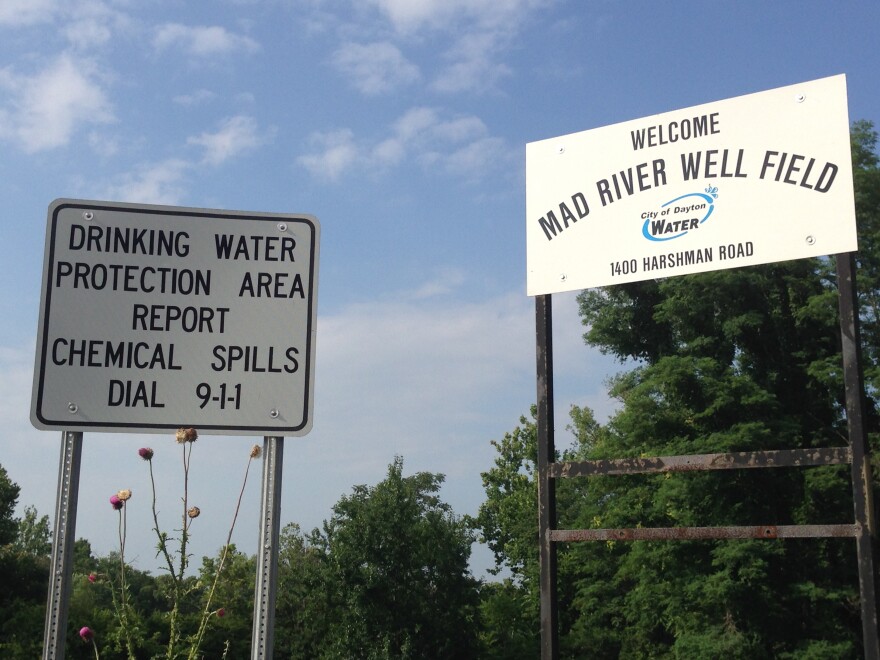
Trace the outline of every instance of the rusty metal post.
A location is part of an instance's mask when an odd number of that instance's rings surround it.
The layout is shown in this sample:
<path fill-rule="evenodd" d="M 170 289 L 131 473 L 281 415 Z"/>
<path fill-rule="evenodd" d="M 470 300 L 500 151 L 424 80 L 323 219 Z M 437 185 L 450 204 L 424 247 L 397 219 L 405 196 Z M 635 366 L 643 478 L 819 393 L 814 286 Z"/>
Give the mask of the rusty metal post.
<path fill-rule="evenodd" d="M 259 544 L 257 550 L 257 566 L 251 648 L 251 660 L 268 660 L 273 657 L 274 639 L 274 624 L 277 583 L 283 452 L 283 437 L 274 437 L 266 436 L 264 441 Z"/>
<path fill-rule="evenodd" d="M 836 254 L 840 318 L 847 418 L 852 459 L 851 466 L 855 520 L 858 531 L 856 537 L 864 647 L 864 658 L 880 658 L 880 642 L 878 638 L 878 625 L 876 575 L 877 530 L 874 516 L 872 484 L 866 428 L 864 423 L 865 393 L 861 355 L 860 336 L 854 253 Z"/>
<path fill-rule="evenodd" d="M 559 656 L 558 627 L 557 547 L 550 534 L 556 525 L 556 504 L 555 479 L 551 477 L 550 468 L 555 459 L 553 381 L 552 316 L 552 301 L 550 295 L 538 295 L 536 299 L 537 406 L 538 458 L 538 485 L 539 525 L 541 660 L 556 660 Z"/>
<path fill-rule="evenodd" d="M 65 653 L 68 603 L 72 585 L 72 574 L 76 516 L 83 433 L 63 431 L 53 536 L 49 586 L 44 631 L 43 660 L 63 660 Z"/>

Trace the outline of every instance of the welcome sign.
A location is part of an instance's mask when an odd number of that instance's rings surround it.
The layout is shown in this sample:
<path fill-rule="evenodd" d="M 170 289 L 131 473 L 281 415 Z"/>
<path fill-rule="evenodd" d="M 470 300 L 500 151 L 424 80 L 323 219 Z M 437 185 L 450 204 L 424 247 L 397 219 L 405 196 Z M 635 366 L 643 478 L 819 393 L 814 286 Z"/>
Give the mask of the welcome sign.
<path fill-rule="evenodd" d="M 841 75 L 527 144 L 526 152 L 527 294 L 538 295 L 671 276 L 852 251 L 857 247 L 845 75 Z"/>

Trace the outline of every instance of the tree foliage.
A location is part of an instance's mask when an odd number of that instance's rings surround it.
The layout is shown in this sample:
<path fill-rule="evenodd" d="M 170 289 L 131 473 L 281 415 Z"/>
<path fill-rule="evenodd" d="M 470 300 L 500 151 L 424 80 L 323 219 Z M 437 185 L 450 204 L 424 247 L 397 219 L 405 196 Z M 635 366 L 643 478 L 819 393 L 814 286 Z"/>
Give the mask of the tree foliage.
<path fill-rule="evenodd" d="M 4 468 L 0 465 L 0 586 L 0 656 L 14 660 L 38 657 L 41 649 L 43 620 L 46 601 L 46 587 L 48 583 L 49 563 L 47 546 L 48 536 L 48 517 L 39 518 L 34 507 L 26 507 L 24 518 L 20 521 L 13 516 L 21 488 L 12 481 Z"/>
<path fill-rule="evenodd" d="M 468 563 L 473 536 L 466 521 L 458 517 L 437 495 L 443 476 L 424 472 L 404 478 L 402 459 L 398 458 L 389 466 L 386 478 L 374 487 L 357 486 L 334 506 L 333 515 L 324 527 L 324 540 L 334 616 L 329 627 L 332 646 L 324 656 L 339 658 L 465 658 L 474 656 L 476 640 L 477 583 L 469 576 Z"/>
<path fill-rule="evenodd" d="M 389 466 L 386 478 L 374 486 L 357 486 L 338 502 L 324 528 L 304 535 L 294 523 L 284 528 L 280 539 L 274 658 L 382 658 L 477 658 L 480 639 L 480 584 L 470 576 L 468 565 L 474 535 L 469 519 L 457 516 L 438 494 L 444 476 L 426 472 L 403 476 L 403 461 L 399 457 Z M 94 631 L 102 659 L 129 658 L 132 647 L 137 658 L 167 657 L 170 575 L 156 575 L 126 566 L 126 585 L 131 611 L 125 628 L 117 614 L 121 558 L 118 552 L 95 558 L 88 540 L 75 542 L 66 654 L 71 659 L 94 657 L 93 647 L 77 638 L 80 626 L 87 625 Z M 223 578 L 215 588 L 210 621 L 201 643 L 201 658 L 241 658 L 250 654 L 256 560 L 231 546 L 212 557 L 203 557 L 198 575 L 184 578 L 185 601 L 180 603 L 180 627 L 194 631 L 205 613 L 199 611 L 206 591 L 212 588 L 222 557 L 224 561 Z M 0 551 L 0 568 L 6 589 L 0 597 L 0 656 L 17 659 L 39 656 L 48 576 L 48 558 L 41 554 L 48 535 L 47 520 L 29 509 L 22 524 L 24 539 L 15 538 Z M 495 591 L 486 613 L 500 624 L 512 605 Z M 501 647 L 519 649 L 518 634 L 511 634 Z M 7 492 L 17 496 L 17 486 L 9 482 Z"/>

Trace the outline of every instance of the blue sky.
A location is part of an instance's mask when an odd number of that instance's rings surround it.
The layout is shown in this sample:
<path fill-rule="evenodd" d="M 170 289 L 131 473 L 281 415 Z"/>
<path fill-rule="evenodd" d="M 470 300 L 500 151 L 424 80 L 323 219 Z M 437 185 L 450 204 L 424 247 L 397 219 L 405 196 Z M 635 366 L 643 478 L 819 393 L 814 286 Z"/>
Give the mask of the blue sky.
<path fill-rule="evenodd" d="M 396 454 L 403 456 L 405 472 L 424 470 L 446 474 L 443 496 L 460 514 L 475 513 L 483 497 L 480 474 L 493 464 L 491 441 L 513 427 L 535 399 L 534 300 L 525 295 L 525 143 L 836 74 L 847 73 L 850 118 L 880 121 L 880 63 L 875 46 L 880 7 L 875 1 L 677 2 L 587 0 L 147 0 L 0 0 L 0 199 L 2 203 L 0 355 L 0 420 L 4 429 L 0 462 L 22 489 L 20 503 L 53 514 L 61 434 L 34 430 L 28 420 L 47 208 L 58 197 L 316 215 L 322 225 L 314 425 L 310 435 L 285 441 L 282 519 L 310 529 L 331 515 L 331 506 L 355 484 L 376 484 Z M 156 448 L 169 528 L 177 508 L 177 454 L 171 437 L 91 433 L 85 436 L 77 531 L 101 554 L 115 548 L 116 525 L 106 498 L 120 488 L 131 487 L 129 555 L 152 567 L 147 475 L 135 452 L 144 444 Z M 206 523 L 195 530 L 197 557 L 221 546 L 252 438 L 204 437 L 195 448 L 192 491 Z M 602 382 L 621 367 L 582 345 L 573 294 L 555 295 L 557 426 L 562 433 L 570 404 L 591 405 L 601 417 L 612 409 Z M 250 553 L 257 547 L 258 470 L 252 474 L 234 541 Z M 477 548 L 473 562 L 478 576 L 489 563 L 488 552 Z"/>

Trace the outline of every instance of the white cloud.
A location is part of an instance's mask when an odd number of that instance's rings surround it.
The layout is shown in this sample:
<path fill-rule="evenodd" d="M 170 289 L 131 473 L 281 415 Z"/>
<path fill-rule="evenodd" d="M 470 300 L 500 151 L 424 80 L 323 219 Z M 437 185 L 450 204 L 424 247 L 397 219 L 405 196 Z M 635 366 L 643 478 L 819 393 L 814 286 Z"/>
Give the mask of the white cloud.
<path fill-rule="evenodd" d="M 90 147 L 95 153 L 104 158 L 112 157 L 119 152 L 119 145 L 117 139 L 92 130 L 89 134 L 87 139 Z"/>
<path fill-rule="evenodd" d="M 451 142 L 460 142 L 484 137 L 488 131 L 487 127 L 482 120 L 474 116 L 466 116 L 451 120 L 437 123 L 433 128 L 434 132 L 438 138 Z"/>
<path fill-rule="evenodd" d="M 457 0 L 370 0 L 370 4 L 375 5 L 379 10 L 393 25 L 400 32 L 411 32 L 426 27 L 440 27 L 449 21 L 462 11 L 463 7 Z"/>
<path fill-rule="evenodd" d="M 256 52 L 259 48 L 259 44 L 249 37 L 231 33 L 221 26 L 200 26 L 192 27 L 174 23 L 169 23 L 158 27 L 153 42 L 154 47 L 160 51 L 173 47 L 178 47 L 193 56 L 204 57 L 216 55 L 224 55 L 237 52 Z"/>
<path fill-rule="evenodd" d="M 192 165 L 186 161 L 178 159 L 170 159 L 160 163 L 143 166 L 133 173 L 128 173 L 121 176 L 119 182 L 112 185 L 99 196 L 120 201 L 136 203 L 161 204 L 178 205 L 184 194 L 182 185 L 185 175 Z"/>
<path fill-rule="evenodd" d="M 417 107 L 409 110 L 392 124 L 389 136 L 370 146 L 356 141 L 349 129 L 312 135 L 311 143 L 318 151 L 298 158 L 298 162 L 312 173 L 333 180 L 356 165 L 361 165 L 373 171 L 398 165 L 410 158 L 426 167 L 439 167 L 449 174 L 467 178 L 479 177 L 486 171 L 507 159 L 510 155 L 502 139 L 490 136 L 487 128 L 480 118 L 471 115 L 444 119 L 436 108 Z"/>
<path fill-rule="evenodd" d="M 111 3 L 100 0 L 74 0 L 65 7 L 66 11 L 65 19 L 70 19 L 62 28 L 63 33 L 73 48 L 80 52 L 93 52 L 97 48 L 110 42 L 113 37 L 117 37 L 124 33 L 131 37 L 135 30 L 134 23 L 128 15 L 116 10 Z"/>
<path fill-rule="evenodd" d="M 305 4 L 297 1 L 304 22 L 321 13 L 321 33 L 330 34 L 332 27 L 343 45 L 336 49 L 333 60 L 336 67 L 366 94 L 376 94 L 390 91 L 405 83 L 412 83 L 422 78 L 431 79 L 430 90 L 442 93 L 454 93 L 495 91 L 501 81 L 513 73 L 505 61 L 506 54 L 537 11 L 559 2 L 559 0 L 350 0 L 348 8 L 335 2 Z M 406 51 L 408 47 L 418 48 L 428 59 L 418 61 Z M 331 6 L 338 10 L 335 15 L 320 11 Z"/>
<path fill-rule="evenodd" d="M 258 131 L 256 120 L 248 116 L 239 115 L 223 121 L 218 131 L 211 133 L 203 133 L 198 136 L 188 138 L 187 143 L 203 147 L 205 152 L 203 161 L 211 165 L 217 165 L 240 153 L 254 148 L 265 142 L 265 138 L 260 135 Z"/>
<path fill-rule="evenodd" d="M 421 134 L 427 131 L 438 124 L 439 120 L 437 111 L 431 108 L 423 107 L 417 107 L 409 110 L 394 123 L 394 131 L 399 139 L 405 141 L 409 141 Z"/>
<path fill-rule="evenodd" d="M 370 0 L 398 31 L 406 33 L 421 29 L 450 29 L 464 22 L 481 27 L 500 28 L 508 28 L 521 22 L 531 10 L 547 4 L 549 0 Z"/>
<path fill-rule="evenodd" d="M 217 94 L 215 92 L 205 89 L 199 89 L 189 94 L 174 96 L 173 102 L 183 106 L 194 106 L 209 102 L 217 98 Z"/>
<path fill-rule="evenodd" d="M 442 93 L 482 92 L 495 89 L 500 81 L 512 73 L 503 60 L 504 55 L 534 12 L 558 0 L 370 0 L 367 5 L 352 2 L 355 8 L 371 7 L 390 25 L 396 36 L 408 43 L 416 43 L 436 37 L 445 40 L 437 50 L 440 55 L 439 66 L 432 78 L 431 90 Z M 422 69 L 428 71 L 427 65 Z"/>
<path fill-rule="evenodd" d="M 49 23 L 58 20 L 60 33 L 64 35 L 76 51 L 93 50 L 109 41 L 115 29 L 128 26 L 131 22 L 127 16 L 113 8 L 110 3 L 103 0 L 7 0 L 0 0 L 0 26 L 19 27 Z"/>
<path fill-rule="evenodd" d="M 99 81 L 96 68 L 90 60 L 75 58 L 68 54 L 62 54 L 42 71 L 31 77 L 20 75 L 10 68 L 0 70 L 0 88 L 7 91 L 9 100 L 5 108 L 0 109 L 0 137 L 18 142 L 26 152 L 35 152 L 67 145 L 81 124 L 99 124 L 114 121 L 111 105 Z"/>
<path fill-rule="evenodd" d="M 496 33 L 486 32 L 464 35 L 444 56 L 450 63 L 433 81 L 431 87 L 436 91 L 447 93 L 456 93 L 468 91 L 483 91 L 494 88 L 500 79 L 510 75 L 511 71 L 507 65 L 496 61 L 502 48 L 501 42 L 505 37 Z"/>
<path fill-rule="evenodd" d="M 1 0 L 0 5 L 0 26 L 21 26 L 47 22 L 51 21 L 60 7 L 60 2 L 56 0 Z"/>
<path fill-rule="evenodd" d="M 314 175 L 332 180 L 336 179 L 359 159 L 359 151 L 354 142 L 353 133 L 348 128 L 335 131 L 313 133 L 309 142 L 319 150 L 315 153 L 309 154 L 297 158 L 297 162 Z"/>
<path fill-rule="evenodd" d="M 416 289 L 410 295 L 413 300 L 420 300 L 447 295 L 453 293 L 467 281 L 464 273 L 458 269 L 448 268 L 443 268 L 435 278 L 426 282 Z"/>
<path fill-rule="evenodd" d="M 81 50 L 86 50 L 95 48 L 96 46 L 105 44 L 110 41 L 112 34 L 110 27 L 105 22 L 91 18 L 84 18 L 86 19 L 77 20 L 67 25 L 64 30 L 69 42 L 75 47 Z"/>
<path fill-rule="evenodd" d="M 368 95 L 375 95 L 391 91 L 400 86 L 418 80 L 420 76 L 418 67 L 407 60 L 396 46 L 386 41 L 368 44 L 346 43 L 333 54 L 333 62 L 336 67 L 351 79 L 356 88 Z"/>
<path fill-rule="evenodd" d="M 463 175 L 467 178 L 472 178 L 496 166 L 510 155 L 503 141 L 499 138 L 486 137 L 470 143 L 440 158 L 449 173 Z"/>

